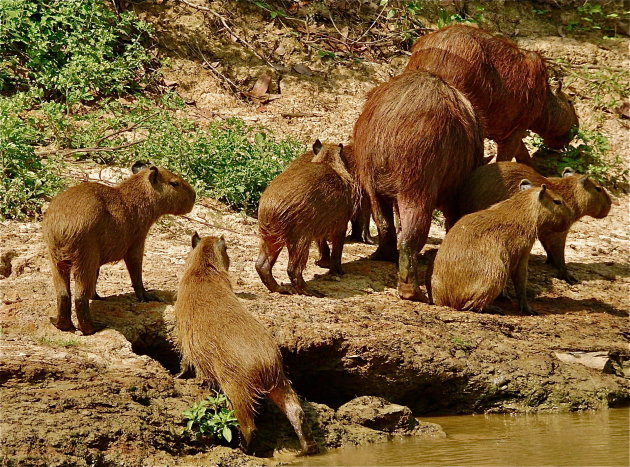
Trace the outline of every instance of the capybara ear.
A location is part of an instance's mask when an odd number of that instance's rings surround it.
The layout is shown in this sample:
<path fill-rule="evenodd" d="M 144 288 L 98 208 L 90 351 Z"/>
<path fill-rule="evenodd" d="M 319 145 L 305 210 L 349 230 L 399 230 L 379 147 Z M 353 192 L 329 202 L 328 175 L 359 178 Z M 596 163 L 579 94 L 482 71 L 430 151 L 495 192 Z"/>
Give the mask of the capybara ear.
<path fill-rule="evenodd" d="M 156 166 L 152 166 L 149 168 L 150 172 L 149 179 L 152 184 L 153 184 L 157 182 L 158 174 L 159 171 L 157 167 Z"/>
<path fill-rule="evenodd" d="M 227 249 L 227 248 L 224 236 L 222 234 L 217 242 L 217 247 L 222 251 L 226 251 Z"/>
<path fill-rule="evenodd" d="M 532 188 L 533 186 L 531 181 L 527 179 L 522 179 L 519 185 L 519 190 L 526 190 Z"/>
<path fill-rule="evenodd" d="M 541 199 L 543 198 L 545 194 L 547 189 L 547 185 L 546 184 L 542 184 L 541 187 L 541 189 L 539 193 L 539 199 Z"/>
<path fill-rule="evenodd" d="M 570 167 L 566 167 L 563 171 L 561 175 L 563 178 L 575 175 L 576 172 Z"/>
<path fill-rule="evenodd" d="M 137 161 L 132 165 L 131 169 L 133 174 L 136 174 L 147 166 L 147 163 L 143 161 Z"/>
<path fill-rule="evenodd" d="M 583 186 L 585 186 L 589 180 L 588 176 L 584 175 L 579 178 L 579 183 Z"/>
<path fill-rule="evenodd" d="M 320 140 L 318 138 L 313 145 L 312 150 L 313 148 L 313 153 L 316 155 L 320 152 L 322 148 L 322 144 Z"/>
<path fill-rule="evenodd" d="M 194 249 L 197 245 L 200 242 L 201 238 L 197 232 L 198 231 L 195 231 L 191 239 L 192 248 Z"/>

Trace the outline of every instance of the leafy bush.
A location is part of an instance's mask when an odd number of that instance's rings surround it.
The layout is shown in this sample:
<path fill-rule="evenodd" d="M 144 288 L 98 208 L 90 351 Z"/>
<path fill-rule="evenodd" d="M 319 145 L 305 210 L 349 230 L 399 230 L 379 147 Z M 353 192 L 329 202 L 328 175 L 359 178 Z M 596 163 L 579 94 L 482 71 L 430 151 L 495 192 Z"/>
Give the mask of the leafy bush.
<path fill-rule="evenodd" d="M 145 46 L 153 32 L 151 27 L 128 12 L 117 14 L 108 8 L 104 0 L 1 0 L 0 5 L 0 90 L 28 89 L 45 100 L 60 99 L 69 105 L 81 101 L 89 101 L 98 96 L 124 93 L 133 89 L 138 89 L 152 60 Z"/>
<path fill-rule="evenodd" d="M 215 391 L 215 395 L 206 397 L 206 399 L 194 404 L 190 410 L 183 412 L 187 429 L 200 436 L 205 436 L 210 435 L 214 437 L 218 440 L 224 440 L 229 443 L 233 440 L 232 428 L 237 428 L 238 424 L 237 420 L 234 416 L 233 410 L 229 409 L 229 405 L 227 397 L 223 394 Z"/>
<path fill-rule="evenodd" d="M 58 163 L 52 159 L 43 161 L 34 154 L 34 145 L 39 137 L 33 119 L 29 117 L 20 117 L 21 113 L 28 107 L 29 101 L 22 95 L 17 95 L 11 98 L 0 96 L 0 218 L 21 218 L 41 212 L 41 207 L 44 201 L 56 193 L 63 185 L 62 181 L 58 174 Z"/>
<path fill-rule="evenodd" d="M 616 35 L 616 27 L 610 22 L 620 19 L 628 19 L 630 12 L 624 9 L 625 4 L 611 2 L 607 5 L 597 2 L 586 1 L 576 9 L 576 16 L 567 23 L 566 28 L 567 31 L 580 31 L 584 32 L 593 31 L 603 31 L 608 34 Z"/>

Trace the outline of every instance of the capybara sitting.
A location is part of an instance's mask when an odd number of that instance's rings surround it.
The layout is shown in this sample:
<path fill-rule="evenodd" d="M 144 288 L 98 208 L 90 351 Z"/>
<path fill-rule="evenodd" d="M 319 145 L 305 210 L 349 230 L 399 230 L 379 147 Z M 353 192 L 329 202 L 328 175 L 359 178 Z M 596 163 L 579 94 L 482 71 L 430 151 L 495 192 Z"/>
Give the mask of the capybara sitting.
<path fill-rule="evenodd" d="M 261 197 L 258 211 L 259 233 L 261 238 L 260 253 L 256 263 L 256 269 L 262 281 L 271 292 L 292 293 L 292 288 L 278 285 L 272 274 L 272 269 L 282 248 L 287 245 L 289 255 L 288 274 L 295 292 L 308 295 L 321 296 L 319 292 L 310 289 L 301 275 L 307 263 L 311 241 L 317 241 L 322 257 L 318 264 L 329 268 L 332 273 L 342 274 L 341 259 L 344 241 L 348 223 L 353 214 L 357 197 L 355 183 L 347 170 L 343 155 L 343 145 L 323 144 L 317 140 L 313 146 L 313 151 L 302 156 L 271 182 Z M 326 241 L 332 241 L 332 251 L 329 260 L 325 256 L 328 249 Z M 305 158 L 312 158 L 309 163 Z"/>
<path fill-rule="evenodd" d="M 435 304 L 452 307 L 456 309 L 481 311 L 489 307 L 504 289 L 510 276 L 514 285 L 521 314 L 536 314 L 528 304 L 526 294 L 529 255 L 539 229 L 561 232 L 568 229 L 573 215 L 560 196 L 543 185 L 534 189 L 529 179 L 520 182 L 521 191 L 510 198 L 487 209 L 463 216 L 447 233 L 438 251 L 433 266 L 432 277 L 427 278 L 429 292 Z"/>
<path fill-rule="evenodd" d="M 59 194 L 52 200 L 43 220 L 43 234 L 49 250 L 54 284 L 57 296 L 57 317 L 50 320 L 61 331 L 75 331 L 71 318 L 71 303 L 70 272 L 75 278 L 75 308 L 79 328 L 83 334 L 88 335 L 96 332 L 90 315 L 89 300 L 96 297 L 96 285 L 100 266 L 124 259 L 131 278 L 133 288 L 138 299 L 142 301 L 157 300 L 145 290 L 142 279 L 142 268 L 145 240 L 150 228 L 159 217 L 165 214 L 181 215 L 190 212 L 195 202 L 195 192 L 186 181 L 166 169 L 135 163 L 132 168 L 133 175 L 114 187 L 92 182 L 78 184 Z"/>
<path fill-rule="evenodd" d="M 401 228 L 399 239 L 400 248 L 398 292 L 403 299 L 427 301 L 419 287 L 418 268 L 418 256 L 427 239 L 433 212 L 436 207 L 444 212 L 448 224 L 452 218 L 452 210 L 456 208 L 456 191 L 473 170 L 484 163 L 481 129 L 470 102 L 463 94 L 438 77 L 426 72 L 408 71 L 371 91 L 361 114 L 354 127 L 353 142 L 358 178 L 369 199 L 379 235 L 379 247 L 371 258 L 396 261 L 396 231 L 393 214 L 393 203 L 397 202 Z"/>
<path fill-rule="evenodd" d="M 420 37 L 414 44 L 407 70 L 423 70 L 436 74 L 466 95 L 473 105 L 478 116 L 484 123 L 486 137 L 497 142 L 497 161 L 510 160 L 513 156 L 520 162 L 529 163 L 530 156 L 522 141 L 528 128 L 540 135 L 548 147 L 557 148 L 565 146 L 572 138 L 572 127 L 578 125 L 578 119 L 571 101 L 561 90 L 561 85 L 555 90 L 549 86 L 547 69 L 544 59 L 538 53 L 520 49 L 511 42 L 474 27 L 463 25 L 454 25 Z"/>
<path fill-rule="evenodd" d="M 500 162 L 478 168 L 462 187 L 459 196 L 460 215 L 465 215 L 488 207 L 518 193 L 520 180 L 527 178 L 535 186 L 546 184 L 549 188 L 560 195 L 572 212 L 571 224 L 586 215 L 596 218 L 604 218 L 609 213 L 612 202 L 608 192 L 596 182 L 588 177 L 576 174 L 572 169 L 566 168 L 560 177 L 544 177 L 527 165 L 511 162 Z M 559 269 L 560 278 L 570 283 L 577 282 L 567 269 L 564 255 L 566 240 L 569 229 L 559 232 L 541 229 L 538 232 L 538 237 L 547 253 L 547 261 Z"/>
<path fill-rule="evenodd" d="M 299 438 L 303 455 L 317 452 L 317 445 L 304 434 L 303 426 L 304 414 L 297 396 L 284 373 L 281 354 L 269 331 L 248 312 L 233 292 L 228 272 L 229 260 L 224 238 L 208 237 L 201 239 L 196 232 L 192 239 L 193 249 L 186 260 L 185 271 L 179 285 L 175 310 L 177 342 L 185 362 L 195 368 L 197 376 L 218 384 L 232 404 L 245 445 L 249 444 L 255 428 L 254 420 L 255 408 L 258 398 L 269 397 L 288 418 Z"/>

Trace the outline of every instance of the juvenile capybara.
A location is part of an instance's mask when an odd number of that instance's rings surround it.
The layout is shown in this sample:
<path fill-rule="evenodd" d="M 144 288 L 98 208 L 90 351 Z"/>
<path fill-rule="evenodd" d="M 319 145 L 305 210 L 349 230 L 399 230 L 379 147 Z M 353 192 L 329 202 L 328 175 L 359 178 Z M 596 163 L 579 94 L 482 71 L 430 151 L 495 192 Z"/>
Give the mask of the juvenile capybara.
<path fill-rule="evenodd" d="M 261 238 L 260 253 L 256 263 L 256 269 L 262 281 L 271 292 L 292 293 L 292 288 L 278 285 L 272 274 L 272 269 L 282 248 L 286 245 L 289 255 L 288 274 L 295 292 L 308 295 L 321 296 L 319 292 L 310 289 L 301 275 L 307 263 L 311 241 L 317 241 L 321 256 L 318 264 L 329 268 L 332 273 L 342 274 L 341 259 L 347 225 L 355 210 L 355 202 L 358 197 L 356 185 L 347 169 L 343 155 L 344 147 L 340 144 L 323 144 L 316 140 L 312 151 L 300 157 L 300 162 L 294 162 L 282 173 L 273 180 L 261 196 L 258 212 L 259 233 Z M 330 257 L 326 258 L 328 240 L 333 244 Z"/>
<path fill-rule="evenodd" d="M 397 203 L 401 227 L 398 243 L 400 247 L 398 292 L 403 299 L 427 301 L 419 287 L 418 268 L 418 255 L 426 242 L 434 208 L 439 208 L 445 213 L 447 223 L 451 222 L 451 212 L 456 206 L 455 192 L 468 175 L 477 167 L 485 163 L 480 126 L 470 102 L 463 94 L 440 78 L 427 72 L 408 71 L 371 91 L 361 114 L 354 127 L 353 142 L 358 178 L 364 191 L 368 195 L 379 235 L 379 247 L 371 258 L 396 261 L 396 229 L 394 224 L 393 203 Z"/>
<path fill-rule="evenodd" d="M 544 177 L 528 166 L 514 162 L 501 162 L 477 168 L 461 189 L 459 195 L 460 214 L 465 215 L 488 207 L 518 193 L 520 180 L 527 178 L 536 186 L 546 185 L 561 196 L 572 211 L 571 224 L 584 216 L 603 218 L 609 214 L 612 201 L 607 191 L 596 182 L 588 177 L 577 174 L 569 167 L 564 170 L 561 177 Z M 568 230 L 557 232 L 541 229 L 538 232 L 538 237 L 547 253 L 547 261 L 559 269 L 559 277 L 571 284 L 578 281 L 567 269 L 564 253 Z"/>
<path fill-rule="evenodd" d="M 303 455 L 317 452 L 317 446 L 303 431 L 304 414 L 296 394 L 284 373 L 281 354 L 269 331 L 248 312 L 233 292 L 228 272 L 229 262 L 225 240 L 217 237 L 206 237 L 202 239 L 196 233 L 192 238 L 193 249 L 187 259 L 184 273 L 180 281 L 175 309 L 177 343 L 186 364 L 195 368 L 197 376 L 218 384 L 229 399 L 234 410 L 245 445 L 249 444 L 255 428 L 254 417 L 257 400 L 268 396 L 289 419 L 300 441 Z"/>
<path fill-rule="evenodd" d="M 181 215 L 190 212 L 195 202 L 195 192 L 185 180 L 163 168 L 136 163 L 132 166 L 133 175 L 114 187 L 92 182 L 79 184 L 57 195 L 51 202 L 45 214 L 42 225 L 44 238 L 48 246 L 57 298 L 57 317 L 50 320 L 61 331 L 75 331 L 71 318 L 71 302 L 70 273 L 72 272 L 75 282 L 75 308 L 79 328 L 83 334 L 88 335 L 96 332 L 90 315 L 89 300 L 96 297 L 96 285 L 100 266 L 124 259 L 131 278 L 133 288 L 138 299 L 142 301 L 157 300 L 145 290 L 142 279 L 142 266 L 145 240 L 150 228 L 159 217 L 165 214 Z"/>
<path fill-rule="evenodd" d="M 440 76 L 467 96 L 485 127 L 485 137 L 497 142 L 497 161 L 510 160 L 513 156 L 520 162 L 529 163 L 530 156 L 522 141 L 528 129 L 538 133 L 549 147 L 558 148 L 565 146 L 573 137 L 572 126 L 578 126 L 578 119 L 571 101 L 561 90 L 561 84 L 555 89 L 551 88 L 548 81 L 548 73 L 544 58 L 537 53 L 518 48 L 512 42 L 492 35 L 481 29 L 464 25 L 453 25 L 420 37 L 413 46 L 407 70 L 424 70 Z"/>
<path fill-rule="evenodd" d="M 560 196 L 544 186 L 534 188 L 529 180 L 522 180 L 520 184 L 521 192 L 487 209 L 463 216 L 447 233 L 437 253 L 432 269 L 432 277 L 427 277 L 428 288 L 435 304 L 452 307 L 456 309 L 481 311 L 490 306 L 503 290 L 510 276 L 514 285 L 521 314 L 536 314 L 528 304 L 526 294 L 529 255 L 539 229 L 561 232 L 567 229 L 571 222 L 572 214 Z"/>

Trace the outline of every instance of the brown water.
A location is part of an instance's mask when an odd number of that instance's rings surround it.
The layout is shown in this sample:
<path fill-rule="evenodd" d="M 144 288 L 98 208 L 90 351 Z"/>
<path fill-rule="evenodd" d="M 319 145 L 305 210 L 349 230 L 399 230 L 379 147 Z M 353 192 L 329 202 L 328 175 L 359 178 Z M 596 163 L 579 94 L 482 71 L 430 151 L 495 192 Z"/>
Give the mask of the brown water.
<path fill-rule="evenodd" d="M 594 466 L 629 466 L 629 426 L 630 408 L 567 414 L 457 416 L 422 418 L 422 420 L 441 424 L 447 435 L 446 439 L 425 440 L 406 438 L 368 446 L 338 449 L 321 455 L 303 459 L 292 465 L 309 466 L 366 466 L 385 465 L 400 466 L 423 465 L 439 466 L 450 465 L 456 466 L 469 465 L 479 466 L 488 465 L 514 466 L 523 465 Z"/>

